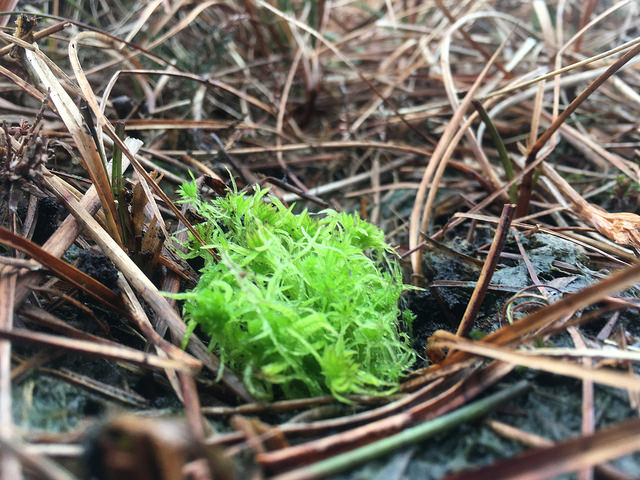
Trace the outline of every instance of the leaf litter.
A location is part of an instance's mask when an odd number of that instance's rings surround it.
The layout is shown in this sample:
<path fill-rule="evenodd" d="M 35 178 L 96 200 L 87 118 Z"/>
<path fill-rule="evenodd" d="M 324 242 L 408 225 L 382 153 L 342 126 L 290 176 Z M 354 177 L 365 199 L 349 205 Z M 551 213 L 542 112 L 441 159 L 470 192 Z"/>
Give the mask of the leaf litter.
<path fill-rule="evenodd" d="M 0 470 L 15 479 L 23 473 L 44 478 L 101 478 L 102 473 L 65 462 L 70 457 L 95 461 L 127 478 L 161 471 L 166 479 L 194 475 L 200 478 L 257 478 L 322 478 L 350 469 L 346 478 L 544 478 L 637 477 L 640 471 L 636 450 L 639 398 L 637 374 L 638 195 L 637 63 L 637 5 L 629 1 L 610 3 L 495 2 L 487 5 L 447 2 L 253 2 L 237 3 L 97 2 L 85 10 L 69 4 L 8 3 L 31 14 L 2 14 L 0 181 L 2 186 L 0 280 Z M 189 211 L 175 192 L 193 173 L 202 199 L 223 195 L 232 184 L 248 191 L 270 185 L 274 208 L 260 202 L 249 205 L 250 214 L 279 212 L 312 230 L 309 220 L 329 203 L 332 234 L 342 232 L 340 221 L 365 226 L 379 249 L 388 242 L 403 261 L 401 268 L 377 265 L 375 275 L 394 279 L 385 295 L 359 283 L 337 300 L 386 298 L 384 320 L 368 332 L 360 320 L 360 356 L 395 358 L 377 338 L 402 327 L 397 305 L 416 316 L 410 332 L 414 353 L 403 342 L 399 361 L 390 377 L 388 364 L 363 381 L 360 367 L 336 369 L 343 382 L 325 383 L 315 364 L 295 371 L 296 381 L 313 378 L 314 387 L 286 386 L 276 380 L 284 365 L 252 359 L 270 372 L 257 382 L 232 355 L 255 339 L 240 326 L 235 347 L 221 347 L 218 324 L 188 332 L 198 278 L 210 268 L 247 264 L 278 246 L 274 238 L 233 248 L 203 230 L 202 212 Z M 78 268 L 70 249 L 108 258 L 109 286 Z M 218 305 L 234 318 L 249 303 L 234 295 Z M 333 265 L 324 265 L 311 284 L 331 278 Z M 200 258 L 184 259 L 185 241 L 200 250 Z M 234 270 L 237 278 L 266 273 L 255 263 L 250 273 Z M 516 202 L 516 214 L 499 218 L 507 202 Z M 273 270 L 280 276 L 294 274 L 286 261 Z M 239 216 L 234 224 L 241 235 L 252 233 Z M 403 284 L 415 286 L 396 301 Z M 370 263 L 383 259 L 369 247 Z M 38 208 L 45 198 L 56 208 Z"/>

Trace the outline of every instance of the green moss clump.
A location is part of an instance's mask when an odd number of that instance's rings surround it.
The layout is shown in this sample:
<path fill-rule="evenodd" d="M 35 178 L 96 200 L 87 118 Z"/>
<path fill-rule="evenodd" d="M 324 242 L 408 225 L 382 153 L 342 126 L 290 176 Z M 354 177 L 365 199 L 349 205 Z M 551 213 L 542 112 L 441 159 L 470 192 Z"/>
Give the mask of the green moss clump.
<path fill-rule="evenodd" d="M 273 399 L 273 386 L 277 385 L 287 399 L 329 393 L 344 401 L 346 394 L 385 394 L 396 390 L 401 375 L 409 368 L 415 358 L 407 337 L 398 330 L 398 300 L 403 288 L 400 269 L 390 258 L 391 249 L 385 242 L 383 233 L 375 226 L 353 215 L 327 210 L 317 217 L 307 213 L 295 214 L 274 197 L 265 198 L 267 190 L 256 188 L 252 196 L 234 192 L 206 203 L 199 198 L 194 184 L 185 184 L 180 191 L 183 203 L 189 203 L 206 221 L 196 226 L 208 246 L 218 252 L 220 260 L 216 261 L 192 238 L 188 243 L 187 258 L 202 257 L 205 263 L 200 280 L 195 289 L 177 296 L 185 300 L 184 309 L 190 334 L 197 326 L 211 337 L 212 346 L 231 369 L 242 374 L 245 385 L 255 397 Z"/>

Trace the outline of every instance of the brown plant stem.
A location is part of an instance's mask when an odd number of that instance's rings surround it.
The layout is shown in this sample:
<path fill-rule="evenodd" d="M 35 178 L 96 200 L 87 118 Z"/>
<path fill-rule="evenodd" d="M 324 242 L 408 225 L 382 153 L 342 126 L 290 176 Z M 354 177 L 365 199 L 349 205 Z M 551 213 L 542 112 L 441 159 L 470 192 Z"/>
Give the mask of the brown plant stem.
<path fill-rule="evenodd" d="M 528 153 L 524 167 L 528 166 L 534 162 L 538 153 L 552 136 L 578 107 L 609 78 L 619 70 L 627 63 L 640 53 L 640 43 L 627 52 L 587 86 L 569 105 L 555 120 L 539 138 Z M 530 171 L 523 177 L 520 188 L 516 218 L 525 216 L 528 212 L 532 190 L 533 171 Z"/>
<path fill-rule="evenodd" d="M 487 289 L 498 262 L 509 232 L 510 225 L 515 212 L 515 205 L 511 204 L 505 204 L 503 208 L 491 246 L 472 295 L 458 328 L 456 335 L 461 336 L 465 336 L 471 328 L 486 295 Z"/>

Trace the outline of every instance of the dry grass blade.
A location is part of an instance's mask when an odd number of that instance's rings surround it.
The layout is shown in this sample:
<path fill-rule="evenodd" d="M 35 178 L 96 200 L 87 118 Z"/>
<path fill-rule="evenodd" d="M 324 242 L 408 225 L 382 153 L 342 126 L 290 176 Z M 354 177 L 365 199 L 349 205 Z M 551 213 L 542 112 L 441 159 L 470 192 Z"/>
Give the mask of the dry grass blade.
<path fill-rule="evenodd" d="M 362 81 L 373 91 L 375 95 L 384 101 L 394 112 L 406 126 L 428 141 L 429 139 L 420 131 L 407 121 L 403 115 L 399 113 L 396 107 L 386 96 L 382 94 L 368 78 L 346 56 L 342 54 L 338 48 L 326 39 L 322 34 L 305 24 L 292 17 L 285 14 L 269 3 L 263 0 L 257 0 L 257 3 L 277 16 L 282 19 L 283 23 L 294 25 L 298 28 L 312 35 L 341 60 L 353 71 L 357 74 Z"/>
<path fill-rule="evenodd" d="M 72 215 L 69 215 L 56 230 L 46 242 L 42 245 L 42 249 L 55 257 L 60 257 L 69 248 L 81 231 L 81 226 Z M 30 286 L 34 285 L 43 279 L 45 275 L 40 272 L 33 272 L 21 276 L 16 287 L 16 304 L 20 305 L 23 300 L 30 290 Z M 96 213 L 100 205 L 95 186 L 92 185 L 80 201 L 80 205 L 91 215 Z M 141 146 L 141 142 L 137 139 L 128 138 L 124 141 L 135 155 Z M 123 162 L 123 170 L 126 170 L 129 161 L 125 159 Z"/>
<path fill-rule="evenodd" d="M 14 440 L 9 439 L 0 435 L 0 447 L 3 453 L 9 455 L 14 459 L 19 460 L 21 464 L 40 478 L 44 480 L 77 480 L 77 478 L 57 463 L 44 456 L 35 454 L 28 452 L 25 446 Z M 21 477 L 12 477 L 14 480 Z"/>
<path fill-rule="evenodd" d="M 138 408 L 149 408 L 149 403 L 145 398 L 133 391 L 130 391 L 110 385 L 86 375 L 83 375 L 65 368 L 60 370 L 44 367 L 38 367 L 39 371 L 62 379 L 69 383 L 77 385 L 81 388 L 110 399 L 127 406 Z"/>
<path fill-rule="evenodd" d="M 587 368 L 583 366 L 565 361 L 546 358 L 541 354 L 535 355 L 525 355 L 515 350 L 497 346 L 480 341 L 476 342 L 461 338 L 445 331 L 439 330 L 430 338 L 430 344 L 435 348 L 444 348 L 463 351 L 471 354 L 478 355 L 513 364 L 557 374 L 581 379 L 587 381 L 591 381 L 618 388 L 622 386 L 633 391 L 640 391 L 640 379 L 630 375 L 611 370 Z"/>
<path fill-rule="evenodd" d="M 636 38 L 614 48 L 566 66 L 562 68 L 537 76 L 532 79 L 493 91 L 483 98 L 489 98 L 494 96 L 503 95 L 530 86 L 561 74 L 592 63 L 598 62 L 603 59 L 634 47 L 640 43 L 640 38 Z"/>
<path fill-rule="evenodd" d="M 105 116 L 100 107 L 90 87 L 82 70 L 77 56 L 78 44 L 78 39 L 87 37 L 90 38 L 105 39 L 105 35 L 94 33 L 90 34 L 86 32 L 84 35 L 80 34 L 71 41 L 69 47 L 70 57 L 74 66 L 79 79 L 84 79 L 83 85 L 86 85 L 85 91 L 88 103 L 97 119 L 99 126 L 105 129 L 107 135 L 129 160 L 136 171 L 143 181 L 140 182 L 158 223 L 167 236 L 166 227 L 163 219 L 151 190 L 155 192 L 166 204 L 200 242 L 204 244 L 199 234 L 166 194 L 144 168 L 125 143 L 117 135 L 114 128 Z M 209 251 L 214 258 L 217 258 L 217 254 L 212 250 Z M 110 207 L 114 208 L 114 202 L 112 202 Z"/>
<path fill-rule="evenodd" d="M 11 343 L 7 341 L 0 341 L 0 438 L 9 439 L 14 436 L 14 426 L 11 387 Z M 14 306 L 14 298 L 17 274 L 11 267 L 0 268 L 0 329 L 10 330 L 13 328 Z M 11 456 L 4 449 L 3 453 L 0 453 L 0 479 L 5 480 L 21 477 L 20 467 L 15 458 Z"/>
<path fill-rule="evenodd" d="M 42 326 L 71 338 L 89 341 L 96 343 L 101 343 L 119 345 L 117 343 L 96 335 L 90 334 L 72 326 L 55 315 L 40 308 L 28 305 L 25 305 L 20 308 L 19 313 L 23 318 L 25 317 L 35 324 Z"/>
<path fill-rule="evenodd" d="M 595 428 L 595 413 L 594 382 L 587 380 L 583 380 L 582 385 L 582 427 L 581 432 L 584 436 L 594 434 Z M 570 326 L 568 331 L 576 348 L 586 348 L 586 343 L 584 338 L 576 326 Z M 586 468 L 578 472 L 578 480 L 592 480 L 594 475 L 594 470 L 590 468 Z M 582 358 L 583 365 L 587 368 L 591 368 L 593 364 L 590 358 Z M 628 374 L 633 375 L 632 369 Z M 632 394 L 632 390 L 629 390 L 629 394 Z"/>
<path fill-rule="evenodd" d="M 41 247 L 10 231 L 0 226 L 0 243 L 15 248 L 28 255 L 39 263 L 47 267 L 63 279 L 100 301 L 123 313 L 125 310 L 122 305 L 122 300 L 115 293 L 93 278 L 64 261 L 50 254 Z"/>
<path fill-rule="evenodd" d="M 287 144 L 280 146 L 253 147 L 230 149 L 228 153 L 234 155 L 250 155 L 258 153 L 273 152 L 281 151 L 285 152 L 318 148 L 329 149 L 341 149 L 368 148 L 408 153 L 424 156 L 428 156 L 433 153 L 431 149 L 421 146 L 417 146 L 402 144 L 398 144 L 391 142 L 361 141 L 355 140 L 347 140 L 343 141 L 327 141 L 303 143 Z"/>
<path fill-rule="evenodd" d="M 144 352 L 125 347 L 102 344 L 97 344 L 91 341 L 78 340 L 49 334 L 39 333 L 14 328 L 13 330 L 0 329 L 0 338 L 19 343 L 31 343 L 63 349 L 95 357 L 124 361 L 149 368 L 161 369 L 166 368 L 182 371 L 193 374 L 198 371 L 184 362 L 168 358 L 164 358 Z"/>
<path fill-rule="evenodd" d="M 491 246 L 476 286 L 458 327 L 456 335 L 461 336 L 465 336 L 472 327 L 478 312 L 486 294 L 487 288 L 497 265 L 501 253 L 508 234 L 511 221 L 515 212 L 515 206 L 509 204 L 504 206 Z"/>
<path fill-rule="evenodd" d="M 33 40 L 39 40 L 45 38 L 62 30 L 71 24 L 66 21 L 62 21 L 49 27 L 33 32 Z M 12 44 L 8 45 L 4 47 L 0 48 L 0 56 L 5 55 L 11 52 L 17 43 L 13 43 L 17 40 L 12 39 Z M 2 20 L 8 19 L 8 16 L 3 16 Z M 1 33 L 3 37 L 8 34 Z"/>
<path fill-rule="evenodd" d="M 85 38 L 90 39 L 104 39 L 104 36 L 93 32 L 83 32 L 72 39 L 69 45 L 69 57 L 77 80 L 82 90 L 85 99 L 91 109 L 96 116 L 98 125 L 97 132 L 101 132 L 103 125 L 106 121 L 104 116 L 93 91 L 80 64 L 78 57 L 78 41 Z M 155 183 L 148 175 L 144 176 L 145 182 L 140 182 L 145 192 L 149 204 L 159 225 L 166 237 L 168 237 L 168 233 L 161 214 L 151 192 L 150 184 Z M 107 125 L 112 141 L 118 138 L 113 127 Z M 104 182 L 109 187 L 109 173 L 104 167 L 103 171 L 105 175 Z M 115 239 L 122 245 L 122 226 L 118 222 L 120 235 Z M 114 212 L 114 216 L 118 218 L 115 212 L 115 202 L 112 194 L 110 207 Z M 127 155 L 134 166 L 138 165 L 137 161 L 128 152 Z M 102 135 L 97 134 L 99 143 L 102 143 Z M 98 145 L 97 148 L 104 152 L 103 145 Z M 100 194 L 100 186 L 98 185 L 97 190 Z"/>
<path fill-rule="evenodd" d="M 257 457 L 258 462 L 270 470 L 278 470 L 287 469 L 293 466 L 314 461 L 368 444 L 378 439 L 390 436 L 407 428 L 417 422 L 439 417 L 463 405 L 508 373 L 513 368 L 496 361 L 495 363 L 464 378 L 445 390 L 424 400 L 411 408 L 388 417 L 372 421 L 362 426 L 340 433 L 326 436 L 321 439 L 303 444 L 280 449 L 274 452 L 260 453 Z"/>
<path fill-rule="evenodd" d="M 629 245 L 640 250 L 640 216 L 630 212 L 625 212 L 611 213 L 599 207 L 588 202 L 577 193 L 574 188 L 550 166 L 543 162 L 541 169 L 545 176 L 550 179 L 567 198 L 571 201 L 575 208 L 574 212 L 580 217 L 594 226 L 603 235 L 620 245 Z"/>
<path fill-rule="evenodd" d="M 4 76 L 12 82 L 20 87 L 27 92 L 34 98 L 41 101 L 46 97 L 39 90 L 32 85 L 27 82 L 22 78 L 14 72 L 1 65 L 0 66 L 0 75 Z"/>
<path fill-rule="evenodd" d="M 534 162 L 538 153 L 560 127 L 579 106 L 609 78 L 640 53 L 640 45 L 636 45 L 615 62 L 597 78 L 571 102 L 567 108 L 558 116 L 547 130 L 541 135 L 537 141 L 531 148 L 527 155 L 526 166 Z M 518 202 L 518 209 L 516 216 L 521 217 L 527 214 L 531 195 L 531 190 L 532 172 L 522 179 L 523 181 L 520 187 L 520 196 Z"/>
<path fill-rule="evenodd" d="M 426 232 L 429 221 L 431 210 L 437 189 L 432 185 L 425 203 L 424 197 L 431 182 L 437 169 L 443 171 L 448 159 L 445 155 L 455 132 L 459 130 L 459 125 L 481 85 L 483 79 L 489 71 L 493 61 L 497 58 L 505 44 L 504 42 L 499 49 L 493 54 L 491 61 L 487 63 L 478 76 L 451 118 L 432 155 L 422 177 L 416 196 L 410 219 L 409 245 L 410 249 L 417 248 L 420 232 Z M 418 249 L 410 256 L 414 275 L 418 278 L 422 275 L 422 251 Z"/>
<path fill-rule="evenodd" d="M 46 184 L 56 195 L 67 206 L 78 222 L 84 225 L 92 239 L 96 242 L 126 278 L 131 285 L 141 295 L 164 322 L 176 337 L 182 339 L 186 332 L 186 326 L 176 312 L 168 303 L 166 298 L 160 294 L 157 288 L 112 238 L 107 235 L 97 222 L 66 190 L 59 180 L 52 176 L 45 176 Z M 202 363 L 216 373 L 219 368 L 219 361 L 214 355 L 209 353 L 204 345 L 192 336 L 188 346 Z M 239 397 L 250 401 L 251 397 L 241 383 L 230 372 L 225 372 L 222 379 L 232 390 Z"/>
<path fill-rule="evenodd" d="M 174 359 L 179 360 L 191 366 L 196 371 L 200 369 L 202 364 L 179 348 L 163 339 L 154 329 L 139 302 L 130 287 L 123 278 L 119 278 L 118 284 L 124 293 L 125 301 L 128 305 L 131 316 L 136 325 L 148 341 L 153 345 L 160 356 L 166 355 Z M 182 399 L 182 395 L 177 378 L 172 370 L 165 370 L 166 375 L 178 397 Z"/>
<path fill-rule="evenodd" d="M 608 428 L 598 431 L 592 435 L 578 437 L 549 446 L 527 451 L 511 459 L 503 461 L 487 467 L 468 472 L 446 476 L 443 480 L 471 480 L 481 478 L 520 480 L 544 480 L 592 466 L 636 451 L 640 442 L 640 419 L 636 418 Z"/>
<path fill-rule="evenodd" d="M 126 121 L 126 131 L 181 129 L 192 129 L 196 128 L 203 131 L 210 130 L 221 130 L 228 129 L 233 127 L 244 130 L 257 130 L 275 133 L 275 130 L 262 125 L 253 125 L 231 121 L 215 120 L 186 120 L 182 119 L 178 120 L 170 119 L 131 119 Z"/>
<path fill-rule="evenodd" d="M 173 37 L 186 28 L 206 9 L 213 6 L 220 6 L 221 2 L 218 0 L 209 0 L 196 5 L 190 12 L 168 31 L 162 35 L 156 38 L 152 42 L 145 44 L 145 48 L 150 50 L 164 43 L 169 39 Z M 142 26 L 145 20 L 145 16 L 142 16 L 139 21 L 138 26 Z M 132 39 L 136 32 L 134 29 L 127 38 Z M 160 3 L 159 1 L 156 5 L 150 4 L 154 9 Z M 150 16 L 152 8 L 148 8 L 148 13 Z"/>
<path fill-rule="evenodd" d="M 483 343 L 493 344 L 495 346 L 506 345 L 518 340 L 523 341 L 533 340 L 536 336 L 532 334 L 543 327 L 552 324 L 561 318 L 587 306 L 594 304 L 612 293 L 626 289 L 640 282 L 640 263 L 620 271 L 578 292 L 567 295 L 561 299 L 534 312 L 512 324 L 503 327 L 483 337 Z M 455 352 L 445 359 L 441 364 L 430 367 L 421 376 L 407 381 L 404 385 L 404 389 L 409 391 L 419 387 L 432 378 L 431 374 L 436 373 L 441 369 L 453 367 L 469 357 L 467 352 Z"/>
<path fill-rule="evenodd" d="M 375 459 L 383 455 L 421 440 L 427 439 L 436 434 L 472 420 L 487 413 L 506 400 L 517 396 L 529 389 L 529 383 L 522 381 L 501 391 L 434 420 L 423 423 L 405 431 L 378 441 L 370 445 L 365 445 L 353 451 L 337 455 L 332 458 L 276 476 L 276 480 L 309 480 L 325 478 L 328 474 L 338 473 L 362 462 Z"/>
<path fill-rule="evenodd" d="M 515 324 L 506 326 L 484 337 L 484 341 L 500 345 L 504 345 L 525 336 L 542 327 L 551 324 L 566 315 L 593 304 L 601 300 L 608 295 L 626 289 L 640 282 L 640 263 L 620 271 L 578 292 L 567 295 L 561 299 L 521 319 Z"/>
<path fill-rule="evenodd" d="M 636 292 L 640 279 L 640 182 L 638 121 L 638 2 L 456 2 L 452 0 L 355 2 L 244 0 L 240 2 L 144 0 L 140 2 L 29 2 L 30 12 L 0 12 L 5 26 L 15 14 L 21 22 L 13 35 L 0 29 L 0 317 L 0 480 L 14 480 L 15 465 L 33 477 L 228 478 L 229 470 L 217 466 L 217 458 L 233 459 L 238 478 L 324 478 L 344 470 L 346 479 L 412 476 L 419 467 L 436 477 L 471 468 L 465 478 L 541 478 L 576 471 L 580 480 L 603 474 L 613 478 L 636 478 L 639 465 L 637 454 L 610 465 L 593 465 L 640 444 L 635 432 L 614 436 L 594 429 L 636 417 L 640 389 Z M 206 304 L 213 298 L 237 299 L 236 285 L 204 284 L 229 265 L 225 236 L 232 232 L 257 241 L 250 210 L 232 222 L 182 202 L 190 194 L 221 203 L 229 191 L 250 192 L 255 185 L 268 188 L 295 215 L 306 209 L 310 220 L 325 218 L 322 209 L 350 212 L 377 225 L 396 252 L 403 282 L 428 283 L 426 290 L 408 289 L 397 304 L 403 315 L 389 315 L 389 326 L 408 338 L 417 359 L 387 397 L 350 390 L 340 400 L 323 394 L 332 369 L 345 373 L 343 385 L 365 372 L 361 364 L 349 369 L 329 356 L 311 396 L 278 383 L 296 350 L 280 363 L 257 362 L 262 334 L 246 340 L 248 364 L 222 345 L 233 324 L 251 336 L 256 322 L 239 318 L 246 304 L 222 313 Z M 330 302 L 339 275 L 332 262 L 318 264 L 319 278 L 280 263 L 273 279 L 249 261 L 279 250 L 274 240 L 240 254 L 235 283 L 258 278 L 275 296 L 288 298 L 327 280 L 327 288 L 313 297 Z M 516 365 L 523 365 L 534 387 L 522 401 L 509 400 L 499 415 L 515 428 L 478 422 L 469 413 L 471 403 L 485 405 L 473 415 L 487 415 L 487 398 L 469 402 L 499 381 L 518 393 Z M 284 322 L 292 336 L 325 335 L 318 312 L 306 303 L 305 323 Z M 106 422 L 93 437 L 72 426 L 99 421 L 111 401 L 137 414 Z M 518 442 L 578 437 L 502 464 Z M 518 184 L 523 184 L 519 208 L 528 212 L 494 235 L 504 203 L 516 203 Z M 85 472 L 67 460 L 95 450 L 100 472 Z M 367 285 L 339 296 L 352 308 L 359 297 L 378 302 Z M 366 330 L 362 313 L 355 331 L 367 335 L 360 343 L 374 348 L 383 329 Z M 327 356 L 311 357 L 295 380 L 304 383 Z M 159 417 L 183 411 L 176 438 Z M 48 467 L 33 451 L 70 466 L 71 474 Z M 270 335 L 288 314 L 278 309 L 265 327 Z M 203 414 L 219 416 L 223 433 L 211 432 Z M 485 443 L 488 428 L 498 428 L 490 449 L 467 448 Z M 451 417 L 468 425 L 452 431 L 439 430 Z M 316 244 L 299 257 L 310 265 L 317 261 Z M 193 258 L 203 238 L 212 257 Z M 70 421 L 54 432 L 44 421 L 61 422 L 66 412 Z M 55 415 L 36 413 L 60 399 Z M 294 278 L 295 287 L 280 287 L 283 277 Z M 438 430 L 438 441 L 424 439 Z M 476 472 L 482 463 L 499 462 Z"/>
<path fill-rule="evenodd" d="M 120 241 L 122 237 L 122 231 L 118 221 L 118 217 L 115 208 L 115 204 L 106 170 L 106 166 L 99 154 L 98 149 L 80 112 L 73 101 L 63 88 L 48 66 L 40 57 L 42 53 L 38 49 L 34 51 L 24 50 L 25 59 L 34 76 L 49 92 L 50 98 L 64 122 L 69 132 L 72 136 L 79 151 L 86 170 L 95 186 L 106 216 L 108 230 L 115 239 Z"/>
<path fill-rule="evenodd" d="M 135 70 L 122 70 L 120 74 L 151 75 L 158 75 L 170 77 L 177 77 L 189 80 L 193 80 L 211 87 L 216 87 L 225 90 L 234 95 L 244 100 L 266 112 L 271 114 L 275 113 L 274 108 L 270 106 L 251 95 L 249 95 L 231 86 L 217 80 L 204 78 L 200 76 L 183 72 L 157 70 L 137 69 Z M 104 39 L 101 35 L 92 35 L 93 38 Z"/>
<path fill-rule="evenodd" d="M 491 60 L 491 54 L 487 52 L 484 48 L 473 39 L 466 30 L 460 28 L 460 32 L 463 36 L 466 42 L 467 42 L 485 58 L 489 63 Z M 456 20 L 443 2 L 442 0 L 435 0 L 438 7 L 444 14 L 449 20 L 452 24 L 457 22 Z M 496 61 L 495 66 L 509 79 L 512 75 L 500 64 L 502 63 Z"/>
<path fill-rule="evenodd" d="M 443 83 L 451 108 L 455 111 L 458 107 L 459 103 L 457 90 L 451 69 L 452 65 L 450 59 L 453 36 L 468 22 L 480 22 L 486 18 L 497 22 L 504 21 L 517 23 L 513 17 L 495 12 L 473 12 L 464 16 L 454 23 L 447 32 L 443 41 L 440 65 L 443 72 Z M 480 166 L 484 176 L 489 180 L 494 190 L 500 189 L 501 183 L 497 173 L 490 163 L 485 152 L 481 149 L 478 141 L 470 129 L 465 125 L 464 135 L 470 145 L 474 155 Z M 512 31 L 504 34 L 504 39 L 493 56 L 488 59 L 486 65 L 474 82 L 483 82 L 488 73 L 487 67 L 495 65 L 499 54 L 507 44 L 514 32 Z M 444 155 L 445 161 L 441 162 L 434 177 L 434 181 L 437 185 L 452 152 L 447 151 Z M 485 89 L 505 77 L 510 77 L 506 75 L 499 75 L 496 79 L 489 81 Z M 435 193 L 432 188 L 426 203 L 432 202 L 435 197 Z M 425 204 L 425 211 L 429 212 L 431 208 Z M 423 222 L 423 230 L 426 229 L 426 222 Z M 510 61 L 511 68 L 516 65 Z M 449 149 L 454 146 L 452 141 Z"/>

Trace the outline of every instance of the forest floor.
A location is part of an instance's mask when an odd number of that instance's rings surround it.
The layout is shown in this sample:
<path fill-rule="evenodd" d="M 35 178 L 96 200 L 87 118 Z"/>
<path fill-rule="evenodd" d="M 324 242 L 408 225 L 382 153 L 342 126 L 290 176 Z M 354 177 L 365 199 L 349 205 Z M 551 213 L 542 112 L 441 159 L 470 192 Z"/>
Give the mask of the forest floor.
<path fill-rule="evenodd" d="M 0 23 L 0 479 L 225 479 L 234 478 L 455 479 L 640 478 L 640 302 L 640 165 L 640 19 L 638 2 L 385 0 L 343 1 L 306 0 L 54 2 L 6 0 Z M 270 192 L 245 212 L 209 210 L 238 191 L 248 197 L 258 186 Z M 338 282 L 358 279 L 358 268 L 367 271 L 357 287 L 338 290 Z M 185 202 L 188 181 L 201 207 Z M 315 229 L 332 221 L 329 236 Z"/>

